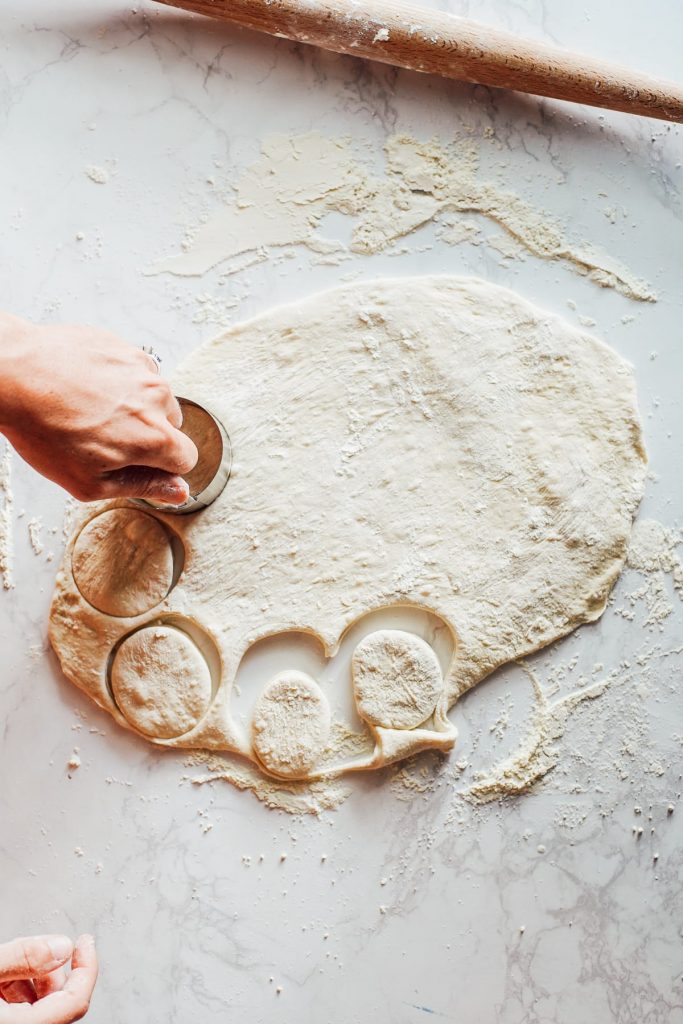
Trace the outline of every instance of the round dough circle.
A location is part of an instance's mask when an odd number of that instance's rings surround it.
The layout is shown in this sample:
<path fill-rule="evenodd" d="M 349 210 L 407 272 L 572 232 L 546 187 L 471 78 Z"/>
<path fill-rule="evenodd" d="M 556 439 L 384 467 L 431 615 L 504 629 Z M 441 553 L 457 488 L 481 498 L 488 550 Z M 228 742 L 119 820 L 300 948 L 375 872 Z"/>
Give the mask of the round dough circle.
<path fill-rule="evenodd" d="M 292 670 L 281 673 L 270 682 L 260 696 L 255 706 L 252 729 L 253 745 L 259 759 L 268 770 L 280 776 L 294 778 L 304 776 L 319 759 L 329 740 L 331 720 L 328 701 L 317 683 L 311 677 L 301 672 Z"/>
<path fill-rule="evenodd" d="M 358 710 L 364 720 L 376 726 L 398 729 L 411 729 L 423 723 L 433 712 L 443 688 L 443 678 L 436 654 L 426 642 L 413 634 L 397 630 L 381 630 L 370 634 L 355 649 L 352 660 L 353 683 Z"/>
<path fill-rule="evenodd" d="M 72 571 L 77 588 L 88 603 L 105 614 L 120 617 L 135 616 L 150 610 L 166 597 L 171 587 L 173 578 L 173 553 L 168 533 L 164 526 L 151 515 L 131 508 L 117 508 L 103 512 L 87 523 L 75 542 L 72 557 Z"/>
<path fill-rule="evenodd" d="M 176 627 L 158 625 L 143 628 L 129 636 L 118 648 L 111 668 L 111 687 L 118 708 L 131 726 L 145 735 L 160 739 L 168 739 L 188 733 L 200 720 L 208 710 L 212 693 L 211 675 L 207 663 L 191 638 Z"/>

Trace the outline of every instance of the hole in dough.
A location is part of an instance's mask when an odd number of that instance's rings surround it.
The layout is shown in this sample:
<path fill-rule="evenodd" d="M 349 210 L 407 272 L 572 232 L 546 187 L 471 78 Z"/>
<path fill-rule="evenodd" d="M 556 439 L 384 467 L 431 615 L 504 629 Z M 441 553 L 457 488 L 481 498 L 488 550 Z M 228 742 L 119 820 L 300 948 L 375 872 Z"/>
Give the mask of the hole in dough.
<path fill-rule="evenodd" d="M 329 741 L 330 729 L 330 709 L 327 699 L 316 682 L 304 673 L 292 670 L 280 674 L 268 684 L 256 703 L 252 727 L 253 746 L 258 757 L 266 769 L 280 776 L 293 778 L 305 776 L 320 758 Z"/>
<path fill-rule="evenodd" d="M 180 574 L 173 569 L 176 559 L 172 540 L 166 527 L 154 517 L 144 512 L 128 508 L 116 508 L 104 512 L 88 522 L 76 540 L 72 555 L 72 570 L 75 583 L 84 599 L 96 609 L 106 614 L 118 617 L 135 616 L 150 610 L 166 597 Z"/>
<path fill-rule="evenodd" d="M 426 642 L 413 634 L 397 630 L 381 630 L 368 635 L 355 649 L 352 660 L 354 690 L 360 716 L 373 725 L 397 729 L 411 729 L 421 724 L 433 713 L 443 688 L 443 679 L 437 655 Z"/>
<path fill-rule="evenodd" d="M 212 696 L 212 682 L 211 673 L 205 659 L 191 638 L 181 630 L 169 625 L 155 625 L 141 629 L 125 638 L 116 651 L 111 665 L 110 682 L 113 697 L 121 713 L 133 728 L 146 735 L 161 739 L 173 738 L 188 732 L 196 726 L 208 709 Z"/>

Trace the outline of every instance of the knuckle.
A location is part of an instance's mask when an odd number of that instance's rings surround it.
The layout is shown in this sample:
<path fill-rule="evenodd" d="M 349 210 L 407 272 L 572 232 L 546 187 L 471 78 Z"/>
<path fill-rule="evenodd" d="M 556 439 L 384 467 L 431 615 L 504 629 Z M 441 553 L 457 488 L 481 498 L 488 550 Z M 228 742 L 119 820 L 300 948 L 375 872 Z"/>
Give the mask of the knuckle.
<path fill-rule="evenodd" d="M 155 423 L 149 423 L 145 425 L 145 429 L 136 440 L 134 444 L 129 445 L 126 454 L 126 462 L 132 465 L 131 460 L 139 461 L 145 457 L 156 455 L 159 451 L 163 449 L 166 439 L 165 431 Z"/>
<path fill-rule="evenodd" d="M 17 967 L 26 973 L 26 977 L 30 977 L 39 958 L 35 948 L 38 944 L 40 940 L 19 939 L 17 943 L 16 957 Z"/>

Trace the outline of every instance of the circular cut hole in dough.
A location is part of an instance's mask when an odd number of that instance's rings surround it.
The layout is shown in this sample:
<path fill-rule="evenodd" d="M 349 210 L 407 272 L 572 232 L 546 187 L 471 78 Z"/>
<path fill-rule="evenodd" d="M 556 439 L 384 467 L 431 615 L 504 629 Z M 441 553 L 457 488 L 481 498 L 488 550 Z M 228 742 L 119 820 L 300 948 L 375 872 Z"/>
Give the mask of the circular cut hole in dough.
<path fill-rule="evenodd" d="M 155 625 L 138 630 L 123 641 L 116 652 L 111 669 L 111 688 L 117 706 L 130 725 L 143 734 L 160 739 L 174 738 L 190 731 L 204 716 L 211 702 L 212 686 L 210 670 L 204 658 L 191 638 L 180 629 L 164 625 Z"/>
<path fill-rule="evenodd" d="M 173 552 L 170 538 L 165 526 L 148 513 L 128 508 L 117 508 L 103 512 L 86 524 L 76 540 L 72 555 L 72 570 L 76 586 L 87 602 L 103 613 L 118 617 L 135 616 L 150 610 L 165 598 L 172 586 L 174 569 Z"/>
<path fill-rule="evenodd" d="M 298 671 L 291 670 L 280 673 L 268 684 L 256 703 L 252 727 L 253 746 L 259 759 L 266 769 L 279 776 L 293 778 L 305 776 L 318 760 L 328 743 L 331 723 L 329 703 L 319 686 L 310 676 Z"/>
<path fill-rule="evenodd" d="M 369 635 L 356 647 L 352 660 L 354 690 L 359 713 L 363 719 L 372 725 L 397 729 L 411 729 L 423 723 L 433 712 L 443 688 L 443 678 L 436 654 L 427 643 L 412 633 L 396 630 L 380 630 Z"/>

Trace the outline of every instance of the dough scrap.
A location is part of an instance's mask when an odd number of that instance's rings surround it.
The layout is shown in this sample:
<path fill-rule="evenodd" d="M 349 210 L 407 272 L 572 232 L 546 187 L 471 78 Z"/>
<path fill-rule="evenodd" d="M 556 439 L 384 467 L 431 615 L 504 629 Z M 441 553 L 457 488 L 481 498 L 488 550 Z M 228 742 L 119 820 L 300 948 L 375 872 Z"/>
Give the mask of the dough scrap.
<path fill-rule="evenodd" d="M 174 376 L 174 391 L 214 411 L 233 442 L 234 471 L 224 493 L 205 511 L 170 521 L 185 550 L 184 568 L 177 584 L 152 611 L 140 614 L 137 627 L 169 615 L 194 621 L 214 643 L 222 667 L 210 709 L 191 734 L 154 742 L 239 755 L 263 772 L 271 771 L 254 749 L 254 731 L 238 718 L 232 687 L 242 658 L 261 638 L 295 629 L 317 635 L 324 650 L 334 652 L 347 630 L 380 608 L 418 608 L 438 615 L 455 640 L 435 713 L 423 729 L 365 728 L 375 753 L 366 760 L 327 752 L 306 779 L 389 763 L 426 748 L 449 749 L 457 735 L 446 714 L 460 696 L 501 665 L 529 654 L 601 615 L 624 559 L 645 476 L 646 462 L 631 370 L 613 349 L 510 291 L 474 278 L 442 276 L 359 282 L 272 311 L 231 329 L 191 354 Z M 73 540 L 59 575 L 51 612 L 50 635 L 66 675 L 125 725 L 107 685 L 107 663 L 113 649 L 132 628 L 131 623 L 102 613 L 84 600 L 73 578 Z"/>
<path fill-rule="evenodd" d="M 116 653 L 111 667 L 111 687 L 119 710 L 133 728 L 149 737 L 164 739 L 180 736 L 190 731 L 206 713 L 211 700 L 212 684 L 208 665 L 190 637 L 180 630 L 170 626 L 158 625 L 139 630 L 123 641 Z"/>
<path fill-rule="evenodd" d="M 387 728 L 410 729 L 422 724 L 434 711 L 443 688 L 443 677 L 437 657 L 432 648 L 417 636 L 400 630 L 382 630 L 372 633 L 361 642 L 354 652 L 352 660 L 353 681 L 356 700 L 361 717 L 373 725 Z"/>
<path fill-rule="evenodd" d="M 271 681 L 260 696 L 255 707 L 252 726 L 254 748 L 262 764 L 270 771 L 280 776 L 294 778 L 304 776 L 316 764 L 328 743 L 331 723 L 330 707 L 327 699 L 316 682 L 309 675 L 291 669 L 280 674 Z"/>
<path fill-rule="evenodd" d="M 75 542 L 72 559 L 74 580 L 83 597 L 95 608 L 108 615 L 124 617 L 138 615 L 156 606 L 168 594 L 173 578 L 173 554 L 167 531 L 161 523 L 147 513 L 132 508 L 116 508 L 102 512 L 86 524 Z"/>

